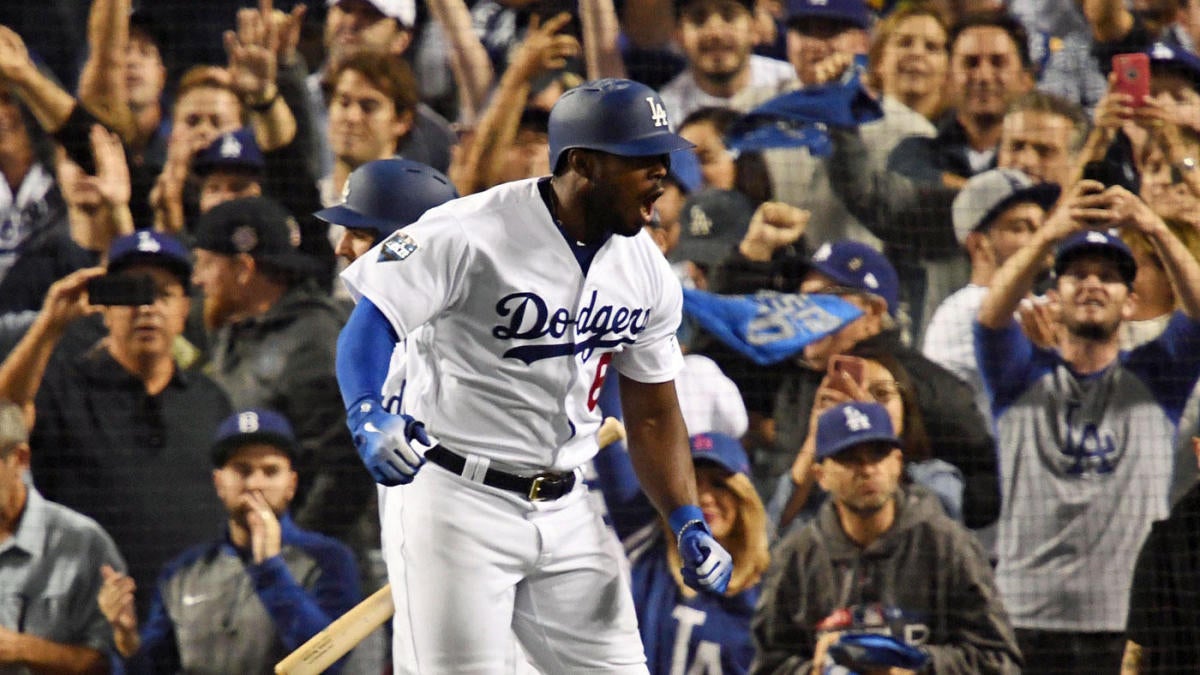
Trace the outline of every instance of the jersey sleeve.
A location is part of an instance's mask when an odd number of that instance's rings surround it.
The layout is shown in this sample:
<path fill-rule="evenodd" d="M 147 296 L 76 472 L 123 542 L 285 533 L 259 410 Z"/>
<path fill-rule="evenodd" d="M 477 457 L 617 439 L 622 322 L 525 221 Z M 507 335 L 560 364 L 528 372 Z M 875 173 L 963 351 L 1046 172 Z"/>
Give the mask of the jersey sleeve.
<path fill-rule="evenodd" d="M 395 329 L 399 338 L 404 338 L 415 328 L 428 322 L 456 301 L 465 291 L 467 272 L 470 265 L 471 251 L 465 231 L 453 216 L 443 215 L 439 217 L 425 219 L 391 234 L 348 267 L 341 275 L 342 280 L 356 302 L 364 296 L 377 306 Z"/>
<path fill-rule="evenodd" d="M 1013 320 L 1006 326 L 996 329 L 990 329 L 975 321 L 973 325 L 975 341 L 976 358 L 989 400 L 992 405 L 993 417 L 998 419 L 1003 411 L 1019 397 L 1038 374 L 1033 372 L 1037 349 L 1025 335 L 1017 322 Z"/>
<path fill-rule="evenodd" d="M 676 336 L 682 317 L 683 296 L 680 282 L 671 272 L 664 258 L 656 259 L 658 277 L 661 281 L 659 297 L 653 307 L 647 327 L 633 346 L 614 356 L 613 364 L 620 373 L 636 381 L 653 384 L 673 380 L 683 366 L 683 357 Z"/>

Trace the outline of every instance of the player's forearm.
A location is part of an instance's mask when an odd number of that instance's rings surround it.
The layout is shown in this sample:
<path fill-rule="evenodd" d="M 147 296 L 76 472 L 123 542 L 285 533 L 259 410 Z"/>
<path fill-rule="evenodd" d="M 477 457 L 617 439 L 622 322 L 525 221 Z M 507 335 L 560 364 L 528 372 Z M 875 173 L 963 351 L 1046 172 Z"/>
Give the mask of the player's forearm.
<path fill-rule="evenodd" d="M 54 642 L 28 634 L 20 634 L 16 648 L 19 658 L 19 665 L 23 665 L 33 672 L 49 675 L 70 675 L 108 672 L 108 661 L 100 651 L 89 647 L 70 645 Z"/>
<path fill-rule="evenodd" d="M 628 436 L 627 443 L 632 463 L 644 492 L 663 516 L 673 513 L 679 506 L 697 504 L 695 479 L 686 427 L 679 409 L 673 382 L 654 384 L 638 383 L 621 376 L 621 396 Z"/>

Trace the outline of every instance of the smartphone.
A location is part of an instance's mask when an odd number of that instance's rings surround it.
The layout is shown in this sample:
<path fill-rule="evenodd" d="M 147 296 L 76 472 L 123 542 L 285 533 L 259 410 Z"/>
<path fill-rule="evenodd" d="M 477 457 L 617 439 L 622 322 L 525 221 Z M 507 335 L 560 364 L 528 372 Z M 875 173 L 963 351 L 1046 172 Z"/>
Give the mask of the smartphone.
<path fill-rule="evenodd" d="M 842 355 L 835 355 L 830 359 L 829 371 L 834 377 L 834 382 L 842 382 L 841 375 L 843 373 L 848 374 L 853 381 L 862 387 L 865 377 L 865 362 L 861 358 L 852 356 Z"/>
<path fill-rule="evenodd" d="M 1091 161 L 1085 165 L 1082 175 L 1083 179 L 1093 180 L 1102 183 L 1106 188 L 1112 186 L 1120 186 L 1135 194 L 1140 191 L 1140 180 L 1138 176 L 1129 174 L 1121 164 L 1107 160 Z"/>
<path fill-rule="evenodd" d="M 93 305 L 120 306 L 138 306 L 154 304 L 157 296 L 157 290 L 152 278 L 146 275 L 105 275 L 89 280 L 87 284 L 88 302 Z"/>
<path fill-rule="evenodd" d="M 1125 53 L 1113 55 L 1112 60 L 1112 68 L 1116 76 L 1114 91 L 1132 96 L 1132 106 L 1141 106 L 1149 94 L 1150 78 L 1150 65 L 1149 56 L 1144 53 Z"/>

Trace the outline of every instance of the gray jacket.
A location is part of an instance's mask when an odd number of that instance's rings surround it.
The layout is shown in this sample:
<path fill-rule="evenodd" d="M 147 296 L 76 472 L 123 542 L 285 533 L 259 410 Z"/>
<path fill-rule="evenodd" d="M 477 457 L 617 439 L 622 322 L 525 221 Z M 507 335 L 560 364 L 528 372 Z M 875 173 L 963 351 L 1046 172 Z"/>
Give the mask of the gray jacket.
<path fill-rule="evenodd" d="M 896 520 L 890 530 L 864 550 L 843 533 L 832 499 L 823 505 L 815 521 L 782 539 L 775 552 L 752 627 L 758 654 L 751 672 L 765 674 L 809 673 L 814 670 L 811 660 L 819 635 L 816 625 L 839 616 L 852 622 L 837 629 L 892 633 L 922 647 L 931 657 L 929 672 L 940 674 L 1002 674 L 1019 672 L 1021 659 L 1012 628 L 1002 606 L 986 556 L 973 535 L 943 514 L 936 499 L 921 487 L 907 487 L 898 491 Z"/>

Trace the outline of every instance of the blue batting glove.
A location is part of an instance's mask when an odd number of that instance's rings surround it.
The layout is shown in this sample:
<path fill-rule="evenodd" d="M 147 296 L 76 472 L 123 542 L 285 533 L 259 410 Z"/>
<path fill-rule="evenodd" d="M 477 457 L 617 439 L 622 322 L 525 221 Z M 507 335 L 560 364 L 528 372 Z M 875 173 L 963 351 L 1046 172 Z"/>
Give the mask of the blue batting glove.
<path fill-rule="evenodd" d="M 356 402 L 347 412 L 347 423 L 361 459 L 375 481 L 386 486 L 409 484 L 425 461 L 423 454 L 438 443 L 427 434 L 422 423 L 407 415 L 395 415 L 387 412 L 378 400 L 363 398 Z"/>
<path fill-rule="evenodd" d="M 733 571 L 732 557 L 716 540 L 709 529 L 698 506 L 687 505 L 676 508 L 669 518 L 669 523 L 676 535 L 679 551 L 683 562 L 682 575 L 684 582 L 693 589 L 720 595 L 726 591 Z"/>

